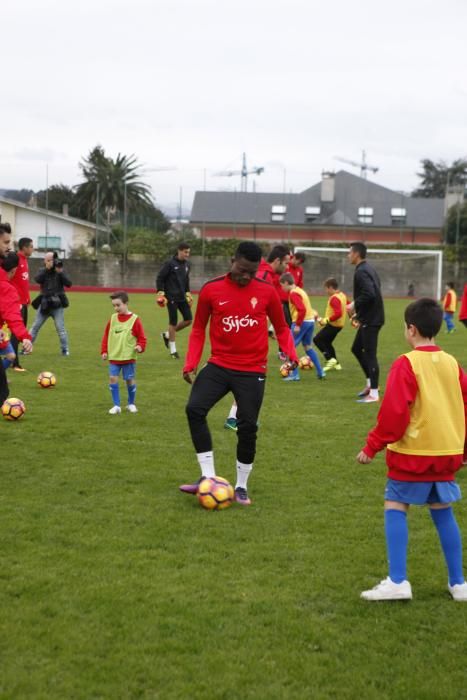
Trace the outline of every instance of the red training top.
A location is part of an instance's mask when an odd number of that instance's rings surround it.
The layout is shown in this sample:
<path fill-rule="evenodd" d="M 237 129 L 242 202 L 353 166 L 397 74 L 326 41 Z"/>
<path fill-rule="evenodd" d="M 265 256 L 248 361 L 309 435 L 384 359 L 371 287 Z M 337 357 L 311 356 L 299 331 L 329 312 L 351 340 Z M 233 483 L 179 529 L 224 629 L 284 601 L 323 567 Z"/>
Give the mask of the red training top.
<path fill-rule="evenodd" d="M 467 320 L 467 284 L 465 284 L 461 301 L 461 306 L 459 312 L 459 320 Z"/>
<path fill-rule="evenodd" d="M 302 266 L 294 266 L 290 261 L 288 265 L 286 271 L 293 276 L 295 285 L 303 289 L 303 270 Z"/>
<path fill-rule="evenodd" d="M 401 356 L 393 363 L 388 376 L 384 397 L 378 414 L 376 427 L 368 433 L 366 445 L 363 451 L 371 458 L 389 444 L 402 438 L 410 422 L 410 406 L 415 400 L 418 389 L 416 378 L 409 360 L 405 356 Z M 463 455 L 442 455 L 432 456 L 405 454 L 386 449 L 386 461 L 389 478 L 402 481 L 452 481 L 457 470 L 462 466 Z M 463 395 L 467 421 L 467 375 L 459 366 L 459 380 Z M 432 352 L 441 350 L 436 346 L 417 347 L 417 351 Z M 464 460 L 467 456 L 467 444 L 464 448 Z"/>
<path fill-rule="evenodd" d="M 137 344 L 141 346 L 143 353 L 145 349 L 147 341 L 141 321 L 138 316 L 132 327 L 132 335 L 137 339 Z M 108 354 L 108 338 L 110 326 L 110 319 L 106 326 L 101 344 L 101 354 Z M 118 314 L 118 320 L 122 323 L 130 319 L 133 314 L 131 312 L 127 314 Z M 112 360 L 112 364 L 121 365 L 135 363 L 134 359 L 120 361 Z"/>
<path fill-rule="evenodd" d="M 189 339 L 189 343 L 183 371 L 189 373 L 198 367 L 204 346 L 207 322 L 210 321 L 210 334 L 211 353 L 208 362 L 232 370 L 256 373 L 265 373 L 267 369 L 268 343 L 267 318 L 269 317 L 274 327 L 276 336 L 281 347 L 291 360 L 298 361 L 291 334 L 285 320 L 281 304 L 273 287 L 269 284 L 257 278 L 252 279 L 244 288 L 232 281 L 230 274 L 208 281 L 201 289 L 192 330 Z"/>
<path fill-rule="evenodd" d="M 14 275 L 10 280 L 12 284 L 18 292 L 19 300 L 21 305 L 30 305 L 29 275 L 29 270 L 27 257 L 22 252 L 18 252 L 19 263 Z"/>
<path fill-rule="evenodd" d="M 31 336 L 24 325 L 20 310 L 20 303 L 17 291 L 10 281 L 6 272 L 0 267 L 0 328 L 6 322 L 11 332 L 15 335 L 17 339 L 21 341 L 25 339 L 31 340 Z"/>

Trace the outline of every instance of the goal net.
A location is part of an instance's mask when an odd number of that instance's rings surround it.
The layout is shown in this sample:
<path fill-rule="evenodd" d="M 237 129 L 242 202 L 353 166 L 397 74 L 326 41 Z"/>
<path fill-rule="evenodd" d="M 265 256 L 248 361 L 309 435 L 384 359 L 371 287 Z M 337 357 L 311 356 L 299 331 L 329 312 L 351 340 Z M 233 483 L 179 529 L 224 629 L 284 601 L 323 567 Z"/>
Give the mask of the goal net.
<path fill-rule="evenodd" d="M 442 268 L 443 254 L 442 250 L 390 249 L 369 249 L 367 250 L 368 260 L 376 270 L 381 280 L 383 296 L 396 297 L 413 296 L 417 297 L 428 296 L 439 300 L 442 295 Z M 313 294 L 323 294 L 323 281 L 329 277 L 335 277 L 344 293 L 352 294 L 354 268 L 349 262 L 347 256 L 348 248 L 304 247 L 294 247 L 294 252 L 304 252 L 306 256 L 304 267 L 305 287 Z"/>

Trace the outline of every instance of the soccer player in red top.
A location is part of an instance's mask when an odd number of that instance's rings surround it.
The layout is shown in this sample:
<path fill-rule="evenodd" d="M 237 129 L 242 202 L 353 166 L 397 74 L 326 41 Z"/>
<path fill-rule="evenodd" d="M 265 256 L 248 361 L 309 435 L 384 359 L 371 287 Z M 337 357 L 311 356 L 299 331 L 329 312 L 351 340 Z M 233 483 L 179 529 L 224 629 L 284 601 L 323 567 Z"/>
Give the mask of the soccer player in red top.
<path fill-rule="evenodd" d="M 247 481 L 252 469 L 255 456 L 258 418 L 264 395 L 267 365 L 268 345 L 267 318 L 271 318 L 277 338 L 295 366 L 298 360 L 289 329 L 285 321 L 278 295 L 271 285 L 255 277 L 261 257 L 261 249 L 255 243 L 246 241 L 239 244 L 233 259 L 230 273 L 207 282 L 201 290 L 183 369 L 183 379 L 193 385 L 186 409 L 192 439 L 201 471 L 201 479 L 215 476 L 215 471 L 212 441 L 206 418 L 211 408 L 230 391 L 238 404 L 237 421 L 237 478 L 235 490 L 236 501 L 244 506 L 251 503 L 247 491 Z M 211 353 L 207 363 L 194 381 L 203 350 L 208 321 L 211 347 Z M 186 493 L 196 494 L 199 482 L 180 486 L 180 490 Z"/>
<path fill-rule="evenodd" d="M 459 319 L 463 324 L 463 325 L 467 327 L 467 284 L 465 284 L 461 301 L 461 306 L 459 312 Z"/>
<path fill-rule="evenodd" d="M 305 253 L 301 252 L 295 252 L 291 257 L 286 271 L 293 275 L 295 285 L 302 289 L 304 288 L 303 279 L 303 264 L 305 261 Z"/>
<path fill-rule="evenodd" d="M 30 304 L 29 273 L 28 258 L 32 255 L 34 248 L 32 238 L 24 237 L 18 240 L 18 253 L 19 263 L 15 273 L 11 279 L 11 283 L 17 290 L 21 306 L 20 309 L 24 324 L 27 328 L 28 312 L 28 307 Z M 11 343 L 16 355 L 13 365 L 14 370 L 20 372 L 26 371 L 19 363 L 18 354 L 18 340 L 14 334 L 11 337 Z"/>

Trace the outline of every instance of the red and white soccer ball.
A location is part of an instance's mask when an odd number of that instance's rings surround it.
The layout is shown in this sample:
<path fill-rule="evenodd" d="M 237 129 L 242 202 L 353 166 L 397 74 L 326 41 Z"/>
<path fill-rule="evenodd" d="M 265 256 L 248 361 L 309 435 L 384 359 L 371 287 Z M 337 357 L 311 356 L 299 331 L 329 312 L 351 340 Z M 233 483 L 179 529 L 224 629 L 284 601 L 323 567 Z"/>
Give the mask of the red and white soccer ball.
<path fill-rule="evenodd" d="M 221 510 L 230 507 L 234 500 L 234 490 L 230 483 L 225 479 L 216 475 L 215 477 L 203 479 L 199 484 L 197 496 L 202 507 L 208 510 Z"/>
<path fill-rule="evenodd" d="M 52 372 L 44 371 L 39 374 L 37 378 L 37 383 L 43 388 L 50 388 L 56 386 L 56 377 Z"/>
<path fill-rule="evenodd" d="M 26 410 L 25 405 L 20 399 L 16 398 L 7 398 L 1 408 L 2 414 L 5 420 L 14 421 L 21 419 L 24 414 Z"/>
<path fill-rule="evenodd" d="M 308 370 L 312 369 L 314 365 L 312 361 L 308 355 L 305 355 L 299 359 L 299 368 L 302 370 Z"/>
<path fill-rule="evenodd" d="M 290 361 L 286 361 L 280 366 L 279 371 L 281 376 L 283 377 L 287 377 L 292 371 L 292 364 Z"/>

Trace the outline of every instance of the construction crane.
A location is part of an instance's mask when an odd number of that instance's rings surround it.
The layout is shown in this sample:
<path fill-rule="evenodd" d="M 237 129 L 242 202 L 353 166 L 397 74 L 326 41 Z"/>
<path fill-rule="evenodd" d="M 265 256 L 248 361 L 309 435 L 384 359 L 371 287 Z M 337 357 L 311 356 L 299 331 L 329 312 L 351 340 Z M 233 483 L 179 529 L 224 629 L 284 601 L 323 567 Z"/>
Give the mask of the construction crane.
<path fill-rule="evenodd" d="M 229 177 L 239 175 L 241 176 L 241 186 L 240 191 L 247 192 L 248 175 L 254 174 L 255 175 L 259 175 L 264 172 L 264 167 L 254 167 L 250 169 L 247 168 L 246 158 L 246 154 L 243 152 L 242 165 L 241 170 L 231 170 L 221 171 L 213 174 L 216 176 L 227 176 Z"/>
<path fill-rule="evenodd" d="M 367 173 L 369 170 L 374 173 L 378 172 L 379 167 L 374 166 L 367 164 L 366 159 L 366 155 L 365 150 L 362 150 L 362 157 L 361 162 L 358 162 L 337 156 L 334 156 L 335 159 L 353 166 L 360 168 L 360 177 L 367 178 Z"/>

